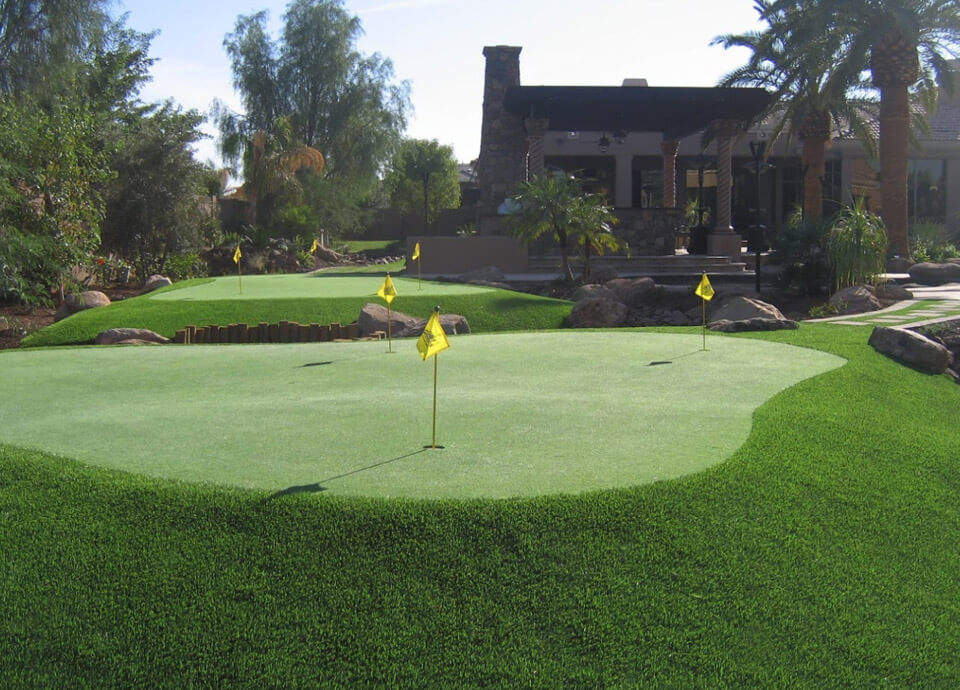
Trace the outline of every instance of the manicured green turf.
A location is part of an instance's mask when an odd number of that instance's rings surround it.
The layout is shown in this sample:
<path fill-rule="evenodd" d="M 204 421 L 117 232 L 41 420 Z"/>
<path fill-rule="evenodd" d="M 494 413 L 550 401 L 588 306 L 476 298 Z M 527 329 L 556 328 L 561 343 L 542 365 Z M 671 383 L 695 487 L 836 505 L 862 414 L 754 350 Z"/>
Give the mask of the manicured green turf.
<path fill-rule="evenodd" d="M 753 410 L 783 388 L 842 364 L 843 359 L 815 351 L 755 341 L 711 337 L 704 352 L 700 336 L 633 332 L 569 332 L 457 337 L 440 358 L 438 443 L 445 449 L 422 450 L 432 442 L 432 363 L 422 363 L 412 339 L 394 342 L 392 355 L 384 342 L 251 346 L 213 346 L 27 351 L 0 356 L 0 378 L 8 380 L 8 393 L 0 402 L 0 441 L 72 456 L 85 462 L 167 478 L 274 489 L 318 483 L 332 494 L 425 497 L 503 497 L 586 491 L 645 483 L 687 474 L 724 460 L 748 437 Z M 680 420 L 697 420 L 693 434 Z"/>
<path fill-rule="evenodd" d="M 244 276 L 242 296 L 236 277 L 186 281 L 154 293 L 78 313 L 28 336 L 22 345 L 28 347 L 89 343 L 103 330 L 117 327 L 146 328 L 171 338 L 178 329 L 190 325 L 203 326 L 213 324 L 276 322 L 283 320 L 305 323 L 353 323 L 366 302 L 383 302 L 374 295 L 383 282 L 383 276 L 373 275 L 363 277 L 314 274 Z M 523 330 L 555 329 L 562 326 L 572 307 L 570 302 L 492 288 L 424 281 L 420 290 L 415 279 L 396 278 L 398 296 L 393 305 L 396 310 L 425 317 L 438 305 L 446 312 L 466 315 L 473 331 L 478 333 Z"/>
<path fill-rule="evenodd" d="M 848 359 L 848 364 L 785 390 L 756 411 L 751 436 L 730 460 L 701 473 L 635 488 L 521 500 L 425 502 L 223 490 L 149 480 L 4 446 L 0 454 L 0 687 L 261 687 L 798 688 L 850 687 L 953 688 L 960 684 L 960 487 L 958 385 L 901 367 L 866 346 L 867 332 L 824 324 L 755 337 L 825 350 Z M 696 434 L 696 418 L 676 422 Z M 95 419 L 97 395 L 86 401 Z"/>

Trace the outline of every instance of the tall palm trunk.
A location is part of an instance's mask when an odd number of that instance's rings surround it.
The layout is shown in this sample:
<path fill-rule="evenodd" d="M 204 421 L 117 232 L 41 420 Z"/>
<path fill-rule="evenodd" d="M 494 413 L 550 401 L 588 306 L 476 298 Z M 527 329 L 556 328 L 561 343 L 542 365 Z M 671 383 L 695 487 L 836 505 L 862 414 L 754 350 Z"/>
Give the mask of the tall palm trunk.
<path fill-rule="evenodd" d="M 804 171 L 804 182 L 803 214 L 806 219 L 821 219 L 823 206 L 823 180 L 825 173 L 825 154 L 830 138 L 830 113 L 813 113 L 804 120 L 799 131 L 799 138 L 802 143 L 801 165 Z"/>
<path fill-rule="evenodd" d="M 879 125 L 879 139 L 881 214 L 888 234 L 888 251 L 891 256 L 909 257 L 907 180 L 908 176 L 908 149 L 910 133 L 910 101 L 908 88 L 919 79 L 919 59 L 917 46 L 895 32 L 883 37 L 873 48 L 870 62 L 873 84 L 881 89 Z"/>

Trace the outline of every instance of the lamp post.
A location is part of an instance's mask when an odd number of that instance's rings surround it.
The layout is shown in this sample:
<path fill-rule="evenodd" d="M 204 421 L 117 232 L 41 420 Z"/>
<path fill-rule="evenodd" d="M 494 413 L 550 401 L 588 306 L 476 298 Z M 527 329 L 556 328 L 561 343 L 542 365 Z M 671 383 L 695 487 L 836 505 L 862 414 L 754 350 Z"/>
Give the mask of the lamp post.
<path fill-rule="evenodd" d="M 745 166 L 754 173 L 756 200 L 754 218 L 754 223 L 751 227 L 748 243 L 748 247 L 754 251 L 755 259 L 755 291 L 760 294 L 761 286 L 760 270 L 762 252 L 765 248 L 764 226 L 761 222 L 761 186 L 760 177 L 762 173 L 774 167 L 773 165 L 763 160 L 766 152 L 766 141 L 758 139 L 749 142 L 749 146 L 753 160 Z"/>

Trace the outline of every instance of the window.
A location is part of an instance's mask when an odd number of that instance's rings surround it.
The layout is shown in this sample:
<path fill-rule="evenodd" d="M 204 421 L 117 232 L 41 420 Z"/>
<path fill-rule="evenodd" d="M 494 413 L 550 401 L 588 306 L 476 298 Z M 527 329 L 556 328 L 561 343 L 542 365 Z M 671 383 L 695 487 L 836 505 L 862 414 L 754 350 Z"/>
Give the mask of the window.
<path fill-rule="evenodd" d="M 926 221 L 946 222 L 946 162 L 942 160 L 934 160 L 916 159 L 910 161 L 908 172 L 908 206 L 911 224 L 915 224 Z"/>

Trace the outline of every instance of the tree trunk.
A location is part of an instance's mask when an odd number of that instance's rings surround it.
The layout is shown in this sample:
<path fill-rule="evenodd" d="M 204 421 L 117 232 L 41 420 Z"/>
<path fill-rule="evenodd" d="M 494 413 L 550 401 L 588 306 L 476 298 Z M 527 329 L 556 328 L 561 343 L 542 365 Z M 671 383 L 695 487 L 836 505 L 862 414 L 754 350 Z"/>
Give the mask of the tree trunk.
<path fill-rule="evenodd" d="M 825 153 L 828 140 L 820 137 L 809 137 L 801 139 L 803 146 L 801 164 L 805 171 L 803 188 L 804 192 L 802 203 L 804 218 L 819 220 L 823 218 L 823 187 L 822 183 L 825 172 Z"/>
<path fill-rule="evenodd" d="M 891 256 L 909 257 L 910 253 L 908 237 L 908 195 L 907 191 L 908 169 L 908 147 L 910 132 L 909 94 L 907 84 L 890 84 L 882 87 L 879 124 L 879 140 L 881 211 L 888 235 L 888 251 Z"/>

